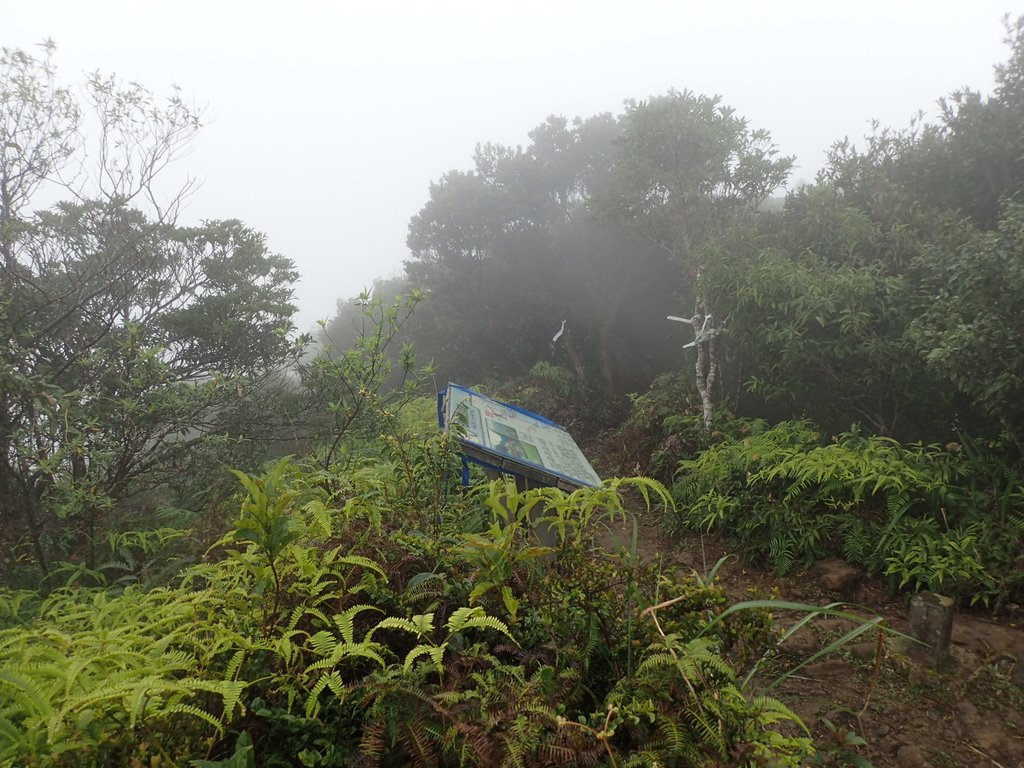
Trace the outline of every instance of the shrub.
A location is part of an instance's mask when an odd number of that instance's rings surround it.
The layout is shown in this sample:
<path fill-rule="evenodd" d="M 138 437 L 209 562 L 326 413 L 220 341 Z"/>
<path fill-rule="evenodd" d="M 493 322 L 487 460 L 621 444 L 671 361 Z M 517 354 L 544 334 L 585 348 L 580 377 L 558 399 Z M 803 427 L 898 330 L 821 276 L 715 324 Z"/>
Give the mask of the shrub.
<path fill-rule="evenodd" d="M 996 608 L 1005 600 L 1021 593 L 1019 553 L 1024 538 L 1023 479 L 1005 464 L 971 446 L 902 445 L 888 438 L 863 436 L 856 430 L 839 435 L 826 444 L 810 422 L 783 422 L 771 428 L 759 425 L 747 436 L 711 446 L 698 457 L 680 462 L 673 492 L 679 507 L 666 521 L 670 531 L 686 528 L 723 531 L 748 560 L 769 564 L 781 573 L 824 556 L 841 556 L 875 574 L 888 577 L 893 588 L 933 589 Z"/>
<path fill-rule="evenodd" d="M 808 740 L 780 734 L 779 722 L 798 719 L 777 701 L 746 696 L 730 662 L 769 637 L 766 614 L 757 611 L 724 618 L 724 593 L 707 583 L 675 578 L 628 552 L 611 554 L 592 548 L 593 531 L 606 517 L 626 514 L 620 494 L 627 486 L 667 501 L 666 491 L 648 480 L 611 480 L 601 489 L 518 491 L 509 480 L 443 498 L 440 520 L 413 505 L 428 492 L 409 493 L 400 460 L 376 472 L 354 463 L 336 471 L 285 459 L 258 475 L 240 474 L 239 517 L 205 562 L 189 567 L 169 586 L 149 589 L 131 585 L 118 592 L 69 586 L 43 601 L 13 594 L 0 636 L 0 765 L 70 766 L 123 764 L 270 765 L 344 766 L 359 764 L 467 765 L 592 763 L 606 758 L 622 766 L 651 758 L 665 764 L 726 759 L 737 753 L 795 766 L 810 748 Z M 555 531 L 554 547 L 541 547 L 534 531 L 539 522 Z M 444 453 L 444 445 L 429 444 L 422 451 Z"/>

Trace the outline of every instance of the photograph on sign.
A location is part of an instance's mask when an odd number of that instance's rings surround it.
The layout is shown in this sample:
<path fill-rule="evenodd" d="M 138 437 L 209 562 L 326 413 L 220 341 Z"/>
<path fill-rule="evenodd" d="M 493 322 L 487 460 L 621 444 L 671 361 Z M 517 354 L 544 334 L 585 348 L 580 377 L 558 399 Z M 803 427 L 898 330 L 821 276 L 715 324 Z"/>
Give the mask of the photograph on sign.
<path fill-rule="evenodd" d="M 461 440 L 495 454 L 534 466 L 582 485 L 599 486 L 601 480 L 567 431 L 553 422 L 539 415 L 492 399 L 473 391 L 450 383 L 443 398 L 445 424 L 459 423 L 462 427 Z"/>

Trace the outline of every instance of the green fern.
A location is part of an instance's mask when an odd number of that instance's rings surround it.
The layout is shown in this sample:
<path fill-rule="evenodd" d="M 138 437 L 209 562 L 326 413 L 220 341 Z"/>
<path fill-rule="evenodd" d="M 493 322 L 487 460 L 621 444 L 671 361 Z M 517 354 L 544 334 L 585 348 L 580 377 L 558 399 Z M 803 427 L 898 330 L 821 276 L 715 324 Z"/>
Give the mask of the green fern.
<path fill-rule="evenodd" d="M 796 543 L 789 531 L 776 531 L 772 536 L 769 543 L 768 554 L 772 566 L 780 575 L 784 575 L 793 567 L 795 560 Z"/>

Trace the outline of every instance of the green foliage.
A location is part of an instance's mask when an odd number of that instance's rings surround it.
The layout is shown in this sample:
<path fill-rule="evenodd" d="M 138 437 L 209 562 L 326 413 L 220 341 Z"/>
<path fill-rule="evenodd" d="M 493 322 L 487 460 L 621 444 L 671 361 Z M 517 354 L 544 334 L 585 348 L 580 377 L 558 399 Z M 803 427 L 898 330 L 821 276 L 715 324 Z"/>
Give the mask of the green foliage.
<path fill-rule="evenodd" d="M 979 599 L 987 601 L 993 593 L 1001 599 L 1010 591 L 990 572 L 978 545 L 985 527 L 979 520 L 963 528 L 944 530 L 931 518 L 925 518 L 916 525 L 902 531 L 900 536 L 894 539 L 887 556 L 885 574 L 899 577 L 899 587 L 911 586 L 916 589 L 924 588 L 940 593 L 950 591 L 963 593 L 966 587 L 978 590 L 972 596 L 972 602 Z"/>
<path fill-rule="evenodd" d="M 276 617 L 282 587 L 277 563 L 285 547 L 299 538 L 300 534 L 288 512 L 294 494 L 286 483 L 291 460 L 287 457 L 280 460 L 260 478 L 253 478 L 243 472 L 233 470 L 248 495 L 241 505 L 241 515 L 228 535 L 227 541 L 252 544 L 264 559 L 273 581 L 273 605 L 268 613 L 271 618 Z M 239 552 L 229 549 L 229 554 L 252 567 L 252 561 L 241 558 Z M 258 593 L 264 592 L 264 584 L 257 584 Z"/>
<path fill-rule="evenodd" d="M 628 101 L 620 152 L 615 167 L 617 185 L 611 199 L 606 204 L 617 214 L 640 224 L 654 241 L 682 256 L 693 257 L 695 248 L 750 213 L 787 179 L 794 159 L 780 156 L 767 130 L 751 130 L 746 122 L 718 98 L 670 89 L 669 93 L 640 102 Z"/>
<path fill-rule="evenodd" d="M 729 317 L 725 392 L 735 392 L 736 410 L 776 420 L 810 418 L 832 434 L 856 422 L 869 431 L 903 440 L 950 441 L 958 429 L 1000 441 L 1020 457 L 1019 345 L 1021 148 L 1019 125 L 1024 114 L 1024 94 L 1019 87 L 1024 61 L 1023 18 L 1008 23 L 1009 60 L 996 68 L 997 90 L 988 98 L 966 89 L 945 98 L 937 125 L 916 121 L 905 131 L 876 125 L 860 149 L 845 140 L 836 144 L 818 181 L 788 195 L 784 210 L 724 229 L 700 251 L 700 289 L 718 317 Z M 668 169 L 688 156 L 679 151 L 661 164 Z M 668 242 L 676 222 L 670 215 L 663 225 Z M 663 140 L 650 131 L 651 155 Z M 667 183 L 652 190 L 670 192 Z M 651 193 L 656 210 L 661 198 Z"/>
<path fill-rule="evenodd" d="M 422 298 L 422 294 L 414 289 L 408 296 L 398 296 L 388 304 L 383 297 L 366 291 L 354 301 L 359 313 L 352 321 L 355 329 L 349 345 L 327 336 L 327 323 L 321 323 L 323 337 L 318 354 L 298 367 L 305 401 L 303 407 L 311 438 L 317 446 L 322 466 L 328 468 L 342 457 L 355 440 L 376 438 L 382 431 L 396 432 L 395 420 L 400 409 L 418 394 L 422 377 L 429 373 L 429 369 L 417 369 L 412 345 L 405 343 L 395 357 L 393 348 L 403 327 Z"/>
<path fill-rule="evenodd" d="M 845 196 L 869 208 L 888 211 L 886 215 L 905 214 L 929 208 L 963 213 L 982 229 L 994 229 L 1004 201 L 1019 199 L 1024 158 L 1022 138 L 1017 128 L 1024 114 L 1024 91 L 1021 87 L 1024 70 L 1024 17 L 1005 18 L 1009 58 L 994 67 L 995 90 L 987 96 L 968 88 L 959 89 L 940 100 L 941 113 L 937 124 L 923 124 L 919 118 L 906 130 L 876 127 L 862 151 L 844 141 L 834 145 L 828 165 L 821 175 L 841 188 Z"/>
<path fill-rule="evenodd" d="M 160 589 L 147 592 L 131 586 L 115 597 L 98 590 L 73 590 L 57 593 L 41 604 L 32 621 L 20 627 L 0 631 L 0 726 L 6 737 L 0 751 L 0 763 L 59 765 L 81 764 L 75 756 L 95 752 L 126 758 L 139 734 L 166 734 L 180 728 L 177 738 L 185 750 L 199 748 L 198 733 L 221 731 L 223 722 L 232 718 L 245 684 L 199 675 L 203 661 L 191 633 L 192 621 L 208 612 L 203 604 L 213 597 L 210 593 Z"/>
<path fill-rule="evenodd" d="M 182 228 L 149 198 L 154 173 L 198 128 L 198 115 L 176 98 L 160 106 L 143 89 L 94 76 L 86 88 L 101 108 L 127 117 L 100 138 L 100 149 L 129 152 L 99 180 L 96 195 L 27 216 L 33 193 L 79 152 L 80 105 L 44 59 L 5 50 L 0 66 L 2 170 L 0 307 L 0 499 L 22 541 L 3 545 L 5 575 L 29 553 L 49 577 L 42 592 L 4 590 L 0 604 L 0 765 L 386 766 L 735 764 L 742 765 L 861 764 L 856 733 L 826 724 L 833 740 L 816 756 L 798 718 L 779 701 L 749 693 L 776 641 L 768 612 L 809 608 L 767 600 L 732 606 L 711 578 L 685 577 L 629 550 L 609 554 L 594 544 L 602 525 L 624 523 L 637 497 L 663 508 L 670 528 L 721 528 L 745 556 L 785 571 L 837 553 L 904 589 L 932 588 L 993 606 L 1021 596 L 1024 482 L 1019 470 L 1018 307 L 1021 35 L 1018 21 L 991 100 L 967 92 L 950 97 L 939 127 L 876 131 L 864 152 L 837 145 L 818 185 L 792 194 L 780 215 L 762 215 L 757 205 L 786 178 L 791 162 L 719 100 L 675 91 L 584 122 L 550 118 L 532 132 L 526 149 L 481 145 L 471 171 L 443 176 L 410 227 L 409 294 L 403 281 L 380 283 L 325 324 L 319 353 L 301 363 L 297 384 L 272 370 L 289 357 L 291 264 L 266 251 L 264 237 L 233 221 Z M 523 489 L 505 479 L 460 491 L 452 436 L 433 433 L 434 403 L 421 397 L 411 339 L 424 341 L 449 369 L 476 380 L 500 371 L 521 400 L 567 424 L 598 425 L 625 391 L 639 390 L 679 352 L 659 313 L 633 310 L 690 301 L 694 290 L 724 328 L 722 394 L 739 413 L 811 415 L 831 433 L 855 421 L 888 438 L 851 430 L 825 442 L 812 423 L 725 418 L 706 430 L 692 386 L 676 375 L 634 398 L 620 466 L 676 475 L 672 493 L 644 478 L 612 479 L 596 490 Z M 216 474 L 231 459 L 240 488 L 233 525 L 199 562 L 182 569 L 184 528 L 205 522 L 202 508 L 132 530 L 173 489 L 178 507 L 217 499 Z M 276 414 L 300 426 L 316 453 L 260 468 L 260 440 L 277 434 Z M 944 446 L 899 443 L 892 436 L 948 440 L 955 424 L 985 436 Z M 825 646 L 823 654 L 880 627 L 872 619 Z M 813 608 L 791 631 L 840 607 Z M 153 148 L 149 166 L 132 148 Z"/>
<path fill-rule="evenodd" d="M 111 590 L 68 586 L 43 601 L 12 593 L 0 632 L 0 766 L 27 762 L 47 766 L 147 763 L 204 766 L 291 765 L 348 766 L 357 753 L 368 764 L 494 765 L 590 763 L 604 756 L 621 765 L 647 754 L 660 761 L 721 759 L 743 743 L 752 753 L 785 761 L 811 749 L 806 741 L 781 735 L 777 727 L 792 716 L 779 702 L 747 697 L 737 685 L 732 663 L 754 658 L 770 634 L 765 611 L 725 615 L 725 593 L 707 582 L 670 578 L 657 563 L 640 564 L 634 553 L 609 554 L 592 546 L 595 527 L 626 515 L 622 494 L 628 490 L 652 503 L 672 504 L 664 488 L 644 478 L 610 480 L 604 487 L 567 493 L 544 488 L 522 492 L 505 479 L 441 502 L 439 520 L 412 507 L 400 462 L 372 475 L 359 463 L 332 470 L 283 458 L 258 475 L 239 472 L 239 519 L 205 562 L 186 568 L 170 586 Z M 539 545 L 537 526 L 549 526 L 553 547 Z M 427 440 L 422 451 L 444 453 L 446 447 Z M 475 518 L 477 529 L 450 535 Z M 421 524 L 432 524 L 437 534 L 424 534 Z M 355 505 L 363 489 L 376 489 Z M 658 622 L 645 618 L 653 606 Z"/>
<path fill-rule="evenodd" d="M 674 91 L 640 102 L 628 101 L 624 113 L 569 121 L 552 117 L 532 131 L 528 147 L 516 148 L 490 144 L 478 145 L 473 171 L 451 171 L 431 186 L 429 199 L 410 223 L 408 279 L 427 291 L 420 323 L 411 331 L 443 368 L 477 381 L 501 371 L 502 378 L 528 376 L 526 387 L 549 397 L 568 382 L 551 380 L 552 368 L 535 364 L 551 360 L 570 374 L 578 398 L 565 421 L 570 423 L 586 408 L 585 426 L 593 422 L 596 411 L 617 410 L 625 393 L 644 388 L 653 376 L 674 363 L 675 351 L 658 312 L 636 311 L 640 307 L 673 306 L 680 288 L 692 299 L 690 285 L 680 285 L 677 257 L 692 258 L 696 247 L 731 223 L 746 217 L 787 177 L 792 160 L 778 157 L 767 131 L 753 129 L 719 98 Z M 549 342 L 560 329 L 559 342 Z"/>
<path fill-rule="evenodd" d="M 646 651 L 634 677 L 621 681 L 609 696 L 604 726 L 595 736 L 608 741 L 621 729 L 645 751 L 660 753 L 663 759 L 696 765 L 710 757 L 725 760 L 739 752 L 749 752 L 751 762 L 769 759 L 782 766 L 799 766 L 811 750 L 811 740 L 805 737 L 783 737 L 775 732 L 775 738 L 766 740 L 758 736 L 766 726 L 788 721 L 804 727 L 798 716 L 777 700 L 762 696 L 750 699 L 743 694 L 735 683 L 732 670 L 714 650 L 714 646 L 704 638 L 683 639 L 668 633 Z"/>
<path fill-rule="evenodd" d="M 608 183 L 621 125 L 613 115 L 604 114 L 573 121 L 551 116 L 530 133 L 530 146 L 520 148 L 482 143 L 475 152 L 473 170 L 449 172 L 431 186 L 429 199 L 410 223 L 408 243 L 412 257 L 405 266 L 409 281 L 427 292 L 423 307 L 411 334 L 421 349 L 429 351 L 445 375 L 460 381 L 481 381 L 500 373 L 503 380 L 527 375 L 539 359 L 569 369 L 576 388 L 608 406 L 610 398 L 644 382 L 631 369 L 648 363 L 624 342 L 633 337 L 654 338 L 656 318 L 625 310 L 655 294 L 669 301 L 673 280 L 664 255 L 621 228 L 596 221 L 587 208 Z M 565 331 L 556 346 L 550 341 L 565 320 Z"/>
<path fill-rule="evenodd" d="M 1022 292 L 1024 285 L 1024 205 L 1010 202 L 1000 214 L 996 231 L 973 233 L 969 240 L 956 250 L 933 248 L 928 255 L 933 269 L 923 288 L 931 295 L 931 301 L 910 329 L 931 374 L 951 384 L 966 396 L 994 427 L 994 433 L 1020 450 L 1022 442 L 1019 430 L 1024 415 L 1019 406 L 1024 397 L 1018 373 L 1024 363 L 1024 347 L 1021 342 Z"/>
<path fill-rule="evenodd" d="M 200 115 L 177 94 L 162 100 L 139 85 L 94 73 L 80 88 L 60 85 L 48 43 L 41 59 L 20 50 L 3 49 L 0 59 L 0 356 L 0 489 L 8 535 L 28 540 L 35 564 L 51 585 L 60 582 L 49 561 L 68 557 L 96 572 L 106 532 L 127 530 L 128 500 L 163 490 L 208 463 L 218 466 L 264 447 L 279 426 L 272 411 L 255 414 L 246 407 L 251 398 L 278 383 L 277 371 L 297 350 L 291 335 L 291 287 L 297 276 L 291 261 L 269 251 L 264 236 L 233 219 L 183 227 L 175 218 L 189 184 L 164 199 L 159 172 L 186 148 L 200 126 Z M 33 211 L 38 190 L 52 181 L 68 198 L 48 208 Z"/>
<path fill-rule="evenodd" d="M 287 474 L 291 464 L 291 460 L 287 457 L 280 460 L 260 478 L 253 478 L 239 470 L 234 472 L 248 495 L 241 505 L 241 515 L 231 535 L 231 540 L 241 542 L 253 542 L 271 564 L 277 559 L 286 545 L 298 538 L 299 533 L 293 527 L 293 522 L 286 513 L 294 495 L 287 482 Z"/>
<path fill-rule="evenodd" d="M 858 422 L 874 433 L 889 435 L 948 435 L 949 394 L 924 368 L 910 326 L 934 300 L 934 295 L 921 285 L 928 246 L 949 248 L 945 228 L 875 220 L 828 185 L 802 189 L 788 197 L 784 213 L 754 228 L 738 229 L 704 249 L 706 268 L 701 277 L 714 306 L 728 318 L 731 352 L 742 361 L 742 380 L 735 382 L 762 412 L 775 413 L 784 418 L 810 417 L 832 432 Z"/>
<path fill-rule="evenodd" d="M 596 403 L 589 399 L 585 381 L 581 381 L 566 364 L 539 359 L 526 375 L 488 384 L 487 390 L 500 399 L 518 403 L 536 413 L 557 416 L 557 422 L 575 435 L 584 437 L 592 433 L 598 426 L 607 422 L 608 414 L 602 404 Z"/>
<path fill-rule="evenodd" d="M 842 725 L 838 725 L 826 718 L 822 718 L 821 723 L 825 726 L 829 740 L 824 743 L 817 754 L 812 757 L 810 764 L 816 766 L 848 766 L 852 768 L 873 768 L 873 762 L 859 753 L 868 743 L 852 729 Z"/>
<path fill-rule="evenodd" d="M 681 511 L 668 521 L 669 527 L 718 528 L 734 540 L 746 558 L 767 563 L 782 573 L 825 556 L 842 556 L 876 574 L 891 577 L 894 588 L 931 589 L 996 606 L 1019 590 L 1020 580 L 1015 564 L 1021 535 L 1018 524 L 1021 477 L 1000 462 L 974 448 L 903 445 L 886 438 L 861 436 L 857 431 L 846 433 L 823 445 L 809 422 L 784 422 L 774 427 L 761 429 L 744 438 L 711 447 L 695 459 L 682 461 L 673 491 Z"/>
<path fill-rule="evenodd" d="M 247 731 L 243 731 L 237 738 L 235 751 L 231 757 L 226 759 L 213 761 L 207 760 L 193 760 L 188 764 L 193 768 L 256 768 L 255 758 L 252 739 Z"/>
<path fill-rule="evenodd" d="M 676 373 L 660 375 L 652 382 L 648 390 L 641 394 L 630 394 L 630 410 L 619 431 L 619 441 L 622 446 L 620 465 L 639 468 L 650 476 L 669 482 L 676 464 L 683 455 L 694 455 L 706 442 L 697 399 L 691 377 Z"/>
<path fill-rule="evenodd" d="M 65 585 L 100 586 L 115 588 L 141 583 L 147 586 L 163 585 L 170 581 L 192 557 L 187 548 L 187 540 L 191 532 L 185 529 L 162 527 L 148 530 L 108 531 L 102 542 L 95 544 L 96 564 L 92 569 L 84 561 L 53 563 L 52 579 Z"/>

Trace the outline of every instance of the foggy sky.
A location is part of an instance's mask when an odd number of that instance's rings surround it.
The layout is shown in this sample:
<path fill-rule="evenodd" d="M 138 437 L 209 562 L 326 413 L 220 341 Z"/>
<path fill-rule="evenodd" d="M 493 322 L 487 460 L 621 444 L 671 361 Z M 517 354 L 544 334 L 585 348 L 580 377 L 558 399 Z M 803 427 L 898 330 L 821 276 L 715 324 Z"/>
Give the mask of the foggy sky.
<path fill-rule="evenodd" d="M 207 125 L 177 169 L 202 180 L 183 215 L 186 223 L 205 218 L 237 218 L 268 235 L 271 248 L 295 260 L 302 277 L 297 289 L 300 329 L 333 315 L 336 300 L 351 297 L 378 277 L 400 273 L 408 221 L 427 200 L 429 183 L 453 168 L 468 169 L 476 142 L 527 144 L 527 132 L 552 113 L 570 117 L 621 111 L 623 101 L 684 89 L 721 96 L 755 127 L 768 129 L 782 152 L 798 158 L 793 182 L 812 181 L 830 144 L 844 137 L 862 139 L 874 117 L 884 126 L 904 127 L 919 109 L 934 118 L 937 99 L 964 85 L 989 93 L 993 67 L 1007 58 L 1002 17 L 1024 14 L 1024 0 L 821 2 L 506 2 L 299 2 L 48 0 L 4 0 L 0 6 L 0 46 L 30 48 L 49 37 L 58 45 L 56 61 L 65 81 L 97 69 L 137 81 L 161 95 L 174 84 L 204 108 Z"/>

